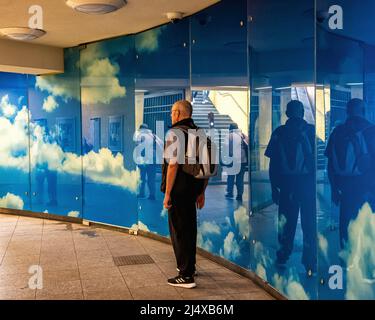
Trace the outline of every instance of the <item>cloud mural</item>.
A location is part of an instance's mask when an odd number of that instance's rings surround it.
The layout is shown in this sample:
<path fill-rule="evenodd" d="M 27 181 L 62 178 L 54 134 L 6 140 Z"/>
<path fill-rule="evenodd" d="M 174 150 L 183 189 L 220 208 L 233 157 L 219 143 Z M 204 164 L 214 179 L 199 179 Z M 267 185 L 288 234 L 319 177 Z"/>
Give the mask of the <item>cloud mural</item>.
<path fill-rule="evenodd" d="M 282 292 L 291 300 L 310 300 L 310 298 L 304 289 L 300 282 L 300 280 L 296 272 L 292 271 L 289 275 L 284 276 L 280 276 L 278 273 L 274 274 L 273 279 L 273 283 L 276 289 L 277 289 L 281 292 Z"/>
<path fill-rule="evenodd" d="M 79 156 L 70 152 L 64 152 L 60 146 L 55 142 L 49 142 L 45 140 L 48 135 L 42 127 L 35 123 L 30 123 L 30 129 L 28 125 L 28 111 L 26 107 L 22 107 L 22 109 L 15 114 L 12 119 L 0 113 L 0 135 L 3 137 L 12 137 L 12 139 L 0 139 L 0 166 L 8 168 L 12 168 L 21 170 L 27 174 L 30 169 L 29 164 L 32 170 L 38 165 L 47 165 L 48 169 L 54 171 L 61 173 L 76 175 L 82 175 L 82 162 L 85 168 L 85 176 L 95 182 L 105 184 L 116 186 L 127 190 L 136 194 L 139 182 L 139 174 L 138 170 L 127 170 L 124 166 L 124 159 L 122 154 L 118 153 L 113 155 L 111 151 L 105 148 L 100 149 L 99 152 L 91 151 L 83 156 Z M 27 150 L 29 142 L 28 130 L 30 130 L 30 159 Z"/>
<path fill-rule="evenodd" d="M 82 90 L 81 92 L 83 104 L 94 104 L 98 103 L 109 104 L 114 98 L 121 98 L 126 96 L 126 88 L 120 84 L 119 76 L 120 72 L 120 68 L 118 64 L 109 59 L 109 53 L 106 48 L 102 43 L 95 43 L 89 45 L 86 49 L 81 52 L 81 61 Z M 119 46 L 123 49 L 122 54 L 128 50 L 125 47 Z M 115 55 L 116 52 L 111 51 L 111 55 Z"/>
<path fill-rule="evenodd" d="M 224 244 L 222 249 L 220 249 L 220 255 L 230 260 L 234 260 L 240 257 L 241 256 L 240 247 L 236 239 L 235 240 L 235 235 L 232 231 L 227 234 L 227 235 L 224 240 Z"/>
<path fill-rule="evenodd" d="M 246 207 L 242 206 L 240 206 L 234 213 L 234 220 L 239 232 L 244 239 L 248 239 L 250 235 L 250 224 L 248 211 Z"/>
<path fill-rule="evenodd" d="M 136 48 L 138 52 L 142 53 L 146 52 L 151 52 L 156 51 L 159 47 L 159 36 L 161 35 L 163 27 L 159 27 L 159 28 L 149 30 L 138 35 L 137 34 L 136 41 Z"/>
<path fill-rule="evenodd" d="M 79 86 L 77 86 L 77 83 L 67 76 L 55 75 L 49 75 L 47 76 L 40 76 L 36 77 L 35 88 L 47 93 L 55 99 L 58 97 L 62 99 L 65 102 L 67 102 L 72 99 L 80 100 L 80 95 Z"/>
<path fill-rule="evenodd" d="M 24 202 L 21 197 L 18 196 L 11 193 L 7 193 L 4 197 L 0 198 L 0 207 L 5 208 L 22 210 L 24 207 Z"/>
<path fill-rule="evenodd" d="M 57 109 L 59 105 L 58 104 L 54 96 L 50 95 L 45 99 L 44 100 L 42 109 L 46 111 L 47 112 L 52 112 L 56 109 Z"/>
<path fill-rule="evenodd" d="M 0 103 L 0 109 L 3 115 L 8 118 L 13 116 L 16 112 L 17 111 L 17 107 L 16 106 L 11 104 L 9 100 L 9 95 L 5 95 L 1 98 Z"/>
<path fill-rule="evenodd" d="M 357 219 L 351 222 L 349 226 L 349 234 L 348 243 L 346 248 L 341 255 L 346 262 L 347 268 L 347 284 L 346 299 L 354 300 L 365 299 L 375 299 L 375 252 L 374 248 L 375 238 L 375 215 L 369 204 L 366 203 L 359 212 Z"/>

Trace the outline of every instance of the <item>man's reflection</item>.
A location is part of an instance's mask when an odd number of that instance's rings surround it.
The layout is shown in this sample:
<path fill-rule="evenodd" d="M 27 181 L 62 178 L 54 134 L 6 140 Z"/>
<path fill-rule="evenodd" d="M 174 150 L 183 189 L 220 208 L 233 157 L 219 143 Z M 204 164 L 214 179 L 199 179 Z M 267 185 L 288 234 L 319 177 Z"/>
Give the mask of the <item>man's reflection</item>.
<path fill-rule="evenodd" d="M 236 200 L 242 202 L 243 198 L 244 186 L 244 175 L 246 171 L 248 162 L 248 139 L 238 128 L 238 124 L 230 124 L 229 129 L 229 134 L 227 138 L 226 144 L 228 148 L 230 157 L 234 157 L 233 162 L 240 164 L 240 169 L 238 173 L 233 175 L 228 174 L 227 181 L 227 187 L 225 197 L 228 198 L 233 198 L 234 183 L 236 185 L 237 193 Z M 240 153 L 234 152 L 234 141 L 240 141 Z M 236 159 L 236 155 L 240 157 Z"/>
<path fill-rule="evenodd" d="M 285 124 L 279 127 L 273 132 L 265 154 L 270 160 L 269 173 L 272 190 L 272 199 L 279 206 L 278 211 L 278 232 L 279 248 L 277 252 L 277 258 L 276 265 L 283 269 L 293 250 L 293 246 L 299 214 L 301 212 L 301 222 L 303 234 L 303 249 L 302 262 L 306 270 L 310 274 L 316 272 L 316 226 L 315 193 L 315 163 L 314 158 L 315 130 L 314 126 L 307 123 L 304 119 L 304 105 L 299 101 L 293 100 L 287 104 L 286 115 L 288 119 Z"/>
<path fill-rule="evenodd" d="M 373 199 L 374 185 L 372 171 L 372 163 L 374 163 L 374 154 L 375 130 L 373 124 L 365 119 L 365 107 L 364 102 L 360 99 L 351 99 L 347 105 L 347 120 L 335 128 L 330 136 L 325 153 L 328 158 L 328 175 L 331 186 L 331 193 L 332 201 L 340 207 L 340 244 L 343 249 L 348 239 L 348 227 L 350 222 L 356 218 L 363 204 L 366 202 L 373 204 Z"/>

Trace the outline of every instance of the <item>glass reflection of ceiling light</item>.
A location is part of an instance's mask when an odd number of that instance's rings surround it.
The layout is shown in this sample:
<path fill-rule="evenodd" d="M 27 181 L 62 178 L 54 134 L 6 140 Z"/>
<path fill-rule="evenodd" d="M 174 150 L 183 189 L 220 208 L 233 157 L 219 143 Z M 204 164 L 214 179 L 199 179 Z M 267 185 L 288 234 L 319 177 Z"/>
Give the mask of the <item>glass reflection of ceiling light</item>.
<path fill-rule="evenodd" d="M 66 4 L 75 10 L 83 13 L 90 14 L 105 14 L 116 11 L 126 5 L 127 1 L 125 0 L 66 0 Z"/>
<path fill-rule="evenodd" d="M 46 31 L 39 29 L 34 29 L 26 27 L 7 27 L 9 28 L 4 28 L 0 29 L 0 33 L 5 36 L 14 40 L 23 41 L 31 41 L 40 37 L 41 37 L 46 34 Z"/>
<path fill-rule="evenodd" d="M 350 86 L 363 86 L 363 83 L 348 83 L 345 85 Z"/>
<path fill-rule="evenodd" d="M 264 87 L 259 87 L 255 88 L 256 91 L 267 90 L 274 88 L 271 86 L 266 86 Z"/>

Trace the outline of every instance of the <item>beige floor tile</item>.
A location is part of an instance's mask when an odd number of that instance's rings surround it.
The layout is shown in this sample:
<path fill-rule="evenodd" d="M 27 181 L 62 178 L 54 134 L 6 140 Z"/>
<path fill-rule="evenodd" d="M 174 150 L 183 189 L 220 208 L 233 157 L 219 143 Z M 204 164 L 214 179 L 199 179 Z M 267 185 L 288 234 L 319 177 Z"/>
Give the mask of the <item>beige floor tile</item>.
<path fill-rule="evenodd" d="M 105 291 L 90 292 L 92 291 L 85 291 L 84 294 L 85 300 L 133 300 L 133 298 L 129 290 L 127 289 L 125 290 L 109 291 L 103 290 Z"/>
<path fill-rule="evenodd" d="M 0 276 L 5 275 L 23 274 L 28 273 L 29 270 L 32 265 L 33 264 L 28 263 L 27 264 L 9 265 L 0 265 Z M 35 263 L 35 265 L 38 265 L 38 263 Z"/>
<path fill-rule="evenodd" d="M 147 287 L 158 286 L 163 285 L 167 283 L 167 276 L 161 272 L 157 273 L 156 272 L 146 273 L 147 272 L 140 271 L 139 273 L 125 274 L 123 274 L 126 283 L 129 288 L 136 288 Z"/>
<path fill-rule="evenodd" d="M 198 267 L 203 269 L 204 270 L 214 269 L 223 268 L 223 267 L 216 263 L 206 259 L 200 259 L 198 258 L 196 263 Z"/>
<path fill-rule="evenodd" d="M 260 291 L 260 292 L 245 293 L 233 294 L 230 295 L 232 299 L 237 300 L 274 300 L 274 298 L 267 293 L 265 292 Z"/>
<path fill-rule="evenodd" d="M 1 290 L 0 291 L 0 300 L 34 300 L 35 298 L 35 290 L 27 289 L 3 289 Z"/>
<path fill-rule="evenodd" d="M 45 272 L 55 272 L 59 271 L 68 270 L 78 269 L 78 265 L 77 262 L 72 261 L 68 262 L 60 261 L 55 264 L 51 263 L 47 264 L 41 264 L 41 266 Z"/>
<path fill-rule="evenodd" d="M 68 294 L 60 294 L 54 295 L 56 294 L 50 294 L 47 292 L 45 292 L 37 290 L 36 297 L 37 300 L 84 300 L 83 293 L 79 292 L 76 292 Z"/>
<path fill-rule="evenodd" d="M 110 291 L 124 290 L 128 289 L 122 277 L 118 276 L 117 277 L 101 278 L 90 279 L 86 280 L 82 280 L 83 291 L 86 292 Z"/>
<path fill-rule="evenodd" d="M 40 255 L 10 255 L 6 253 L 1 264 L 1 265 L 8 266 L 23 264 L 23 265 L 28 264 L 32 265 L 39 264 Z"/>
<path fill-rule="evenodd" d="M 81 282 L 80 280 L 73 280 L 69 281 L 43 281 L 43 288 L 39 290 L 38 288 L 38 293 L 45 295 L 65 295 L 75 293 L 82 293 L 82 289 Z"/>
<path fill-rule="evenodd" d="M 162 272 L 158 265 L 154 264 L 140 264 L 138 265 L 132 265 L 120 266 L 119 268 L 120 272 L 124 275 L 130 275 L 143 273 L 148 274 L 161 274 Z"/>
<path fill-rule="evenodd" d="M 182 298 L 174 287 L 173 287 L 166 284 L 162 285 L 149 287 L 129 288 L 134 300 L 182 300 Z"/>
<path fill-rule="evenodd" d="M 121 277 L 121 274 L 118 268 L 119 267 L 91 267 L 89 268 L 85 267 L 81 267 L 80 269 L 79 267 L 80 277 L 82 280 L 102 278 L 117 277 Z"/>
<path fill-rule="evenodd" d="M 43 272 L 43 279 L 45 283 L 53 283 L 71 281 L 80 280 L 80 275 L 78 267 L 77 269 L 66 270 L 54 271 L 47 271 L 49 270 Z"/>
<path fill-rule="evenodd" d="M 28 273 L 23 273 L 25 274 L 16 274 L 4 275 L 0 275 L 0 291 L 7 289 L 24 289 L 29 287 L 29 282 L 30 278 L 32 275 Z"/>
<path fill-rule="evenodd" d="M 217 281 L 225 281 L 232 280 L 237 281 L 235 280 L 247 279 L 240 275 L 233 272 L 225 268 L 221 267 L 220 268 L 212 269 L 203 269 L 203 273 L 204 272 L 214 280 Z"/>
<path fill-rule="evenodd" d="M 234 280 L 233 279 L 229 280 L 216 282 L 229 294 L 241 293 L 258 292 L 262 290 L 250 280 L 246 279 L 240 280 Z"/>
<path fill-rule="evenodd" d="M 184 300 L 189 300 L 189 299 L 193 300 L 231 300 L 231 296 L 229 294 L 225 294 L 221 295 L 217 294 L 219 295 L 205 296 L 198 296 L 194 298 L 195 297 L 191 297 L 188 299 L 186 299 Z"/>

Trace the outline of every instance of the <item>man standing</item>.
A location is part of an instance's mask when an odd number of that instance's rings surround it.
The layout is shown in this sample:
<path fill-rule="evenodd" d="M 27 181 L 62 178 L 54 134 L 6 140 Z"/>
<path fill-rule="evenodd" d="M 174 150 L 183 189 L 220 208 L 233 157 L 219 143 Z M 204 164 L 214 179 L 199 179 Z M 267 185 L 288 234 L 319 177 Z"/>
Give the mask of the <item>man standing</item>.
<path fill-rule="evenodd" d="M 278 218 L 278 229 L 279 248 L 277 252 L 277 259 L 276 263 L 279 268 L 284 268 L 287 261 L 292 253 L 298 218 L 301 213 L 301 222 L 303 234 L 303 247 L 302 262 L 305 267 L 307 274 L 311 275 L 316 272 L 317 266 L 316 223 L 315 196 L 315 159 L 314 155 L 315 137 L 315 131 L 314 126 L 307 123 L 304 119 L 304 106 L 299 100 L 293 100 L 287 104 L 286 114 L 288 118 L 286 123 L 276 129 L 273 133 L 265 154 L 270 160 L 269 172 L 272 190 L 272 198 L 275 204 L 279 205 Z"/>
<path fill-rule="evenodd" d="M 179 275 L 174 278 L 167 280 L 169 285 L 187 288 L 193 288 L 197 286 L 194 280 L 196 257 L 197 225 L 197 215 L 196 208 L 201 209 L 204 207 L 205 199 L 205 190 L 209 179 L 202 180 L 197 179 L 192 175 L 185 173 L 182 169 L 182 164 L 173 159 L 169 159 L 168 163 L 164 161 L 161 189 L 165 194 L 164 201 L 164 206 L 168 211 L 169 230 L 179 272 Z M 184 147 L 184 152 L 186 153 L 188 135 L 185 128 L 194 129 L 198 129 L 191 118 L 192 114 L 192 106 L 190 102 L 182 100 L 174 104 L 171 111 L 172 125 L 173 130 L 179 131 L 184 141 L 178 141 L 179 145 Z M 166 146 L 166 150 L 174 141 L 169 140 L 167 136 Z"/>
<path fill-rule="evenodd" d="M 155 200 L 155 179 L 156 175 L 157 161 L 156 161 L 159 150 L 162 150 L 162 142 L 149 128 L 146 124 L 141 124 L 135 135 L 134 139 L 137 144 L 143 143 L 153 148 L 152 159 L 147 159 L 143 163 L 139 163 L 138 166 L 140 170 L 140 175 L 141 179 L 140 190 L 138 196 L 140 198 L 145 198 L 145 193 L 146 181 L 149 191 L 149 200 Z M 146 157 L 144 150 L 141 154 L 142 157 Z"/>
<path fill-rule="evenodd" d="M 227 188 L 225 196 L 227 198 L 233 198 L 233 194 L 234 184 L 236 184 L 237 191 L 237 195 L 236 200 L 242 203 L 244 188 L 244 177 L 248 162 L 248 140 L 244 134 L 238 128 L 238 124 L 230 124 L 229 130 L 229 134 L 226 140 L 227 140 L 225 144 L 229 151 L 229 156 L 231 157 L 235 156 L 233 162 L 240 164 L 240 167 L 238 172 L 234 174 L 228 174 L 227 181 Z M 235 152 L 234 149 L 236 142 L 240 142 L 240 152 Z"/>
<path fill-rule="evenodd" d="M 348 229 L 350 222 L 356 219 L 361 208 L 365 202 L 369 202 L 373 207 L 374 174 L 373 161 L 375 152 L 374 147 L 375 130 L 373 124 L 365 119 L 365 107 L 364 102 L 360 99 L 351 99 L 347 105 L 347 119 L 344 124 L 339 125 L 335 128 L 330 136 L 325 154 L 328 158 L 328 175 L 331 186 L 331 195 L 333 203 L 340 206 L 340 245 L 343 250 L 348 239 Z"/>

